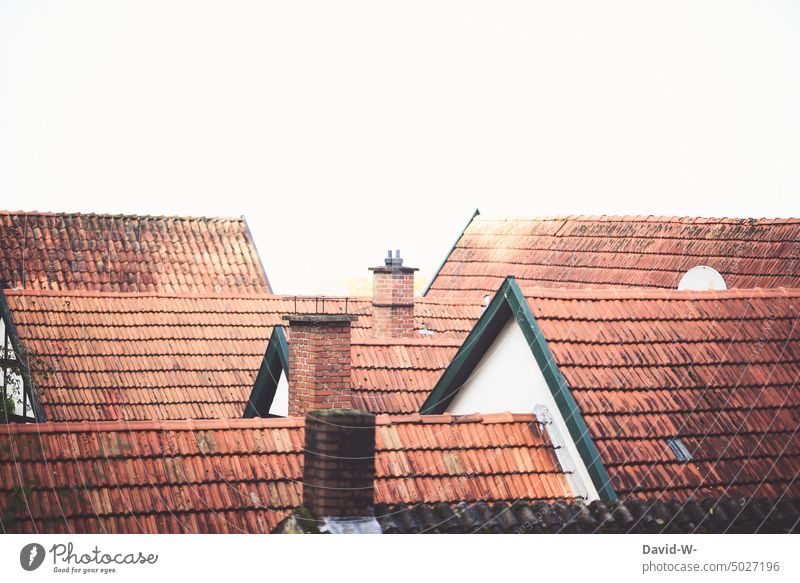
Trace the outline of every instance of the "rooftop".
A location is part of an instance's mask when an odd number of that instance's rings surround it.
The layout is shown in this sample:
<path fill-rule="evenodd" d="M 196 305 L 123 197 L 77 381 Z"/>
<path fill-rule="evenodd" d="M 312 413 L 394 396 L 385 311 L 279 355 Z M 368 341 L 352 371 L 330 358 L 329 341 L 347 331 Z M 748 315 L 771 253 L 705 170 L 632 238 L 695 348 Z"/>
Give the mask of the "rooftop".
<path fill-rule="evenodd" d="M 0 287 L 26 289 L 143 292 L 150 291 L 184 293 L 227 293 L 250 294 L 267 293 L 271 290 L 244 218 L 177 217 L 0 211 Z"/>
<path fill-rule="evenodd" d="M 800 416 L 800 290 L 736 290 L 712 292 L 681 292 L 670 290 L 591 291 L 524 289 L 529 307 L 588 426 L 618 495 L 652 496 L 661 493 L 678 499 L 723 495 L 779 497 L 783 495 L 800 496 L 800 437 L 797 432 Z M 670 440 L 679 440 L 692 459 L 688 462 L 679 460 Z"/>
<path fill-rule="evenodd" d="M 322 298 L 287 296 L 180 295 L 6 290 L 2 292 L 17 328 L 48 421 L 238 418 L 243 414 L 274 326 L 285 323 L 280 317 L 286 313 L 346 312 L 360 316 L 353 324 L 352 369 L 355 405 L 377 413 L 416 412 L 459 346 L 458 339 L 466 335 L 480 314 L 480 306 L 463 300 L 417 299 L 414 310 L 417 327 L 436 332 L 433 336 L 405 340 L 371 339 L 371 298 Z"/>
<path fill-rule="evenodd" d="M 302 503 L 303 418 L 187 421 L 14 424 L 0 427 L 0 514 L 5 532 L 202 533 L 270 532 L 279 521 Z M 377 416 L 376 421 L 376 459 L 375 502 L 390 504 L 442 503 L 455 504 L 460 502 L 570 499 L 571 491 L 546 434 L 532 415 L 505 414 L 463 417 L 444 416 Z"/>
<path fill-rule="evenodd" d="M 459 294 L 464 297 L 480 298 L 497 290 L 506 276 L 514 275 L 522 286 L 581 288 L 676 288 L 682 275 L 694 266 L 707 265 L 720 272 L 729 288 L 784 287 L 800 287 L 800 219 L 751 219 L 630 216 L 491 217 L 476 215 L 458 240 L 431 285 L 427 296 Z"/>

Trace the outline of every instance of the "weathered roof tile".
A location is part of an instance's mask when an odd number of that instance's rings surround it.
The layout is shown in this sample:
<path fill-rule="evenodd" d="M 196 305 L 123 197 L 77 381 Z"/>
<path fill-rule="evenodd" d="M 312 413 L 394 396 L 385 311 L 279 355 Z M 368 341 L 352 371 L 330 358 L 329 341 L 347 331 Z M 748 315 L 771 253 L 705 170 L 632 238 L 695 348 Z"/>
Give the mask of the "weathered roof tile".
<path fill-rule="evenodd" d="M 800 472 L 800 389 L 800 290 L 732 290 L 716 292 L 697 292 L 666 290 L 564 290 L 533 288 L 523 290 L 532 312 L 588 426 L 619 495 L 651 496 L 662 492 L 679 499 L 707 495 L 733 494 L 739 496 L 800 496 L 797 476 Z M 666 439 L 678 437 L 693 457 L 689 462 L 679 462 Z"/>
<path fill-rule="evenodd" d="M 27 289 L 181 293 L 227 293 L 250 294 L 269 293 L 270 288 L 244 219 L 168 217 L 26 212 L 0 212 L 0 287 Z"/>
<path fill-rule="evenodd" d="M 478 214 L 470 223 L 432 283 L 428 296 L 454 296 L 480 298 L 497 290 L 506 276 L 513 275 L 525 286 L 580 288 L 627 287 L 676 288 L 683 273 L 698 265 L 710 265 L 722 274 L 728 286 L 733 288 L 776 287 L 800 287 L 800 219 L 712 219 L 681 217 L 486 217 Z"/>
<path fill-rule="evenodd" d="M 237 418 L 242 416 L 274 325 L 282 324 L 281 315 L 292 312 L 310 312 L 322 309 L 321 299 L 265 295 L 259 296 L 180 295 L 2 290 L 27 353 L 46 418 L 51 421 Z M 435 336 L 409 339 L 372 339 L 370 298 L 325 299 L 324 310 L 359 314 L 353 325 L 352 370 L 355 406 L 377 413 L 404 413 L 417 411 L 459 347 L 459 342 L 480 315 L 480 306 L 459 300 L 418 299 L 415 306 L 417 325 L 435 332 Z"/>
<path fill-rule="evenodd" d="M 3 528 L 10 532 L 268 532 L 301 501 L 303 453 L 303 418 L 279 419 L 134 422 L 15 424 L 0 427 L 0 513 L 4 518 Z M 454 504 L 462 501 L 570 498 L 572 494 L 565 475 L 561 471 L 553 449 L 532 415 L 513 418 L 489 414 L 465 420 L 442 415 L 429 419 L 377 416 L 375 502 L 391 504 L 424 502 Z"/>

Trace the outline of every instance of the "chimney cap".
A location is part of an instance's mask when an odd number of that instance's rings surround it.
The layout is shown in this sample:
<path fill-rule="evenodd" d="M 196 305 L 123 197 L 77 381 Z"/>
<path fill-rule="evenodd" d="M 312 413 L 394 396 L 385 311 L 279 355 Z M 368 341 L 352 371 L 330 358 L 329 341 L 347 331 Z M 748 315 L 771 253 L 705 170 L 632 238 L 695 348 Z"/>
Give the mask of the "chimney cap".
<path fill-rule="evenodd" d="M 403 259 L 401 258 L 399 249 L 395 251 L 395 255 L 393 258 L 391 249 L 387 251 L 387 256 L 384 261 L 387 267 L 402 267 L 403 263 Z"/>
<path fill-rule="evenodd" d="M 409 272 L 418 271 L 418 268 L 406 267 L 403 266 L 403 260 L 400 254 L 400 249 L 394 251 L 394 256 L 391 249 L 387 251 L 387 255 L 384 260 L 384 265 L 377 267 L 370 268 L 371 271 L 383 272 L 396 271 Z"/>

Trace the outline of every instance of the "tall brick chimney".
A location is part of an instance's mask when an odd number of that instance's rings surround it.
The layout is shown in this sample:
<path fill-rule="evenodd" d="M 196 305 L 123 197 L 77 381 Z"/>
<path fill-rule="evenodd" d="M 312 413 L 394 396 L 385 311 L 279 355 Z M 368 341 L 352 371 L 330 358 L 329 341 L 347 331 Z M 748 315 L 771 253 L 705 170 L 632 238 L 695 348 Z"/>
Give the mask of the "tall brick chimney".
<path fill-rule="evenodd" d="M 373 507 L 373 486 L 375 475 L 375 416 L 367 412 L 351 410 L 327 410 L 308 413 L 305 418 L 305 445 L 303 479 L 303 506 L 318 520 L 329 518 L 341 518 L 350 519 L 365 518 L 374 520 Z"/>
<path fill-rule="evenodd" d="M 351 323 L 357 316 L 342 314 L 290 314 L 282 317 L 289 322 L 288 333 L 289 359 L 288 382 L 288 416 L 301 416 L 316 409 L 346 409 L 352 407 L 351 376 Z"/>
<path fill-rule="evenodd" d="M 369 268 L 373 273 L 373 303 L 372 307 L 373 321 L 373 332 L 376 337 L 400 338 L 414 335 L 414 273 L 418 268 L 403 267 L 403 261 L 398 250 L 393 257 L 390 249 L 383 266 Z"/>

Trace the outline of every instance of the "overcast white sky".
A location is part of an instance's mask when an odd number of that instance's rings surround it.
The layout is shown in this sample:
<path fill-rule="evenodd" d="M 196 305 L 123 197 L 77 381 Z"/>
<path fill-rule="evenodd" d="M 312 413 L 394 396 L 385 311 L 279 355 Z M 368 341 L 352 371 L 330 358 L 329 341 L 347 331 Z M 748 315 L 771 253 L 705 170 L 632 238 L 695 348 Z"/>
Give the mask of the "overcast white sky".
<path fill-rule="evenodd" d="M 797 216 L 800 185 L 800 2 L 673 1 L 669 2 L 401 1 L 79 1 L 0 0 L 0 209 L 247 216 L 276 292 L 339 293 L 345 278 L 361 276 L 392 246 L 427 276 L 433 272 L 476 207 L 486 214 L 669 214 L 747 216 Z"/>

